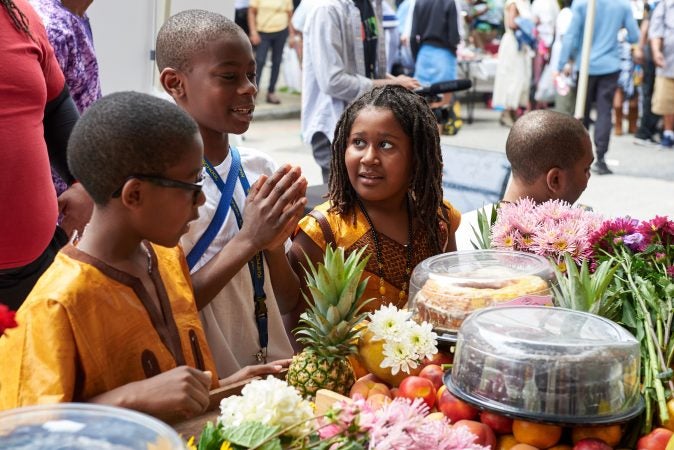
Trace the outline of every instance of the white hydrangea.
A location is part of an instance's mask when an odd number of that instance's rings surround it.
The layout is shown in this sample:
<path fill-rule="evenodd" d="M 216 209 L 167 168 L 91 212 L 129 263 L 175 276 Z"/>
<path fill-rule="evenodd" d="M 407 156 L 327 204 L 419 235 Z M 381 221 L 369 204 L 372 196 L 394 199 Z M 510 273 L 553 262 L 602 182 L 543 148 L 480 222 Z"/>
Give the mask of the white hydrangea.
<path fill-rule="evenodd" d="M 395 339 L 403 331 L 406 326 L 407 321 L 411 318 L 412 313 L 405 310 L 400 310 L 391 303 L 387 306 L 382 306 L 380 309 L 369 315 L 370 321 L 368 328 L 373 334 L 373 340 L 386 340 Z"/>
<path fill-rule="evenodd" d="M 253 380 L 242 389 L 242 396 L 231 396 L 223 399 L 220 404 L 221 415 L 219 419 L 225 426 L 237 426 L 245 422 L 259 422 L 269 426 L 274 426 L 283 429 L 300 422 L 306 423 L 293 429 L 288 433 L 293 436 L 300 436 L 310 431 L 311 424 L 310 419 L 314 416 L 311 404 L 302 398 L 296 390 L 285 382 L 269 375 L 266 380 Z"/>

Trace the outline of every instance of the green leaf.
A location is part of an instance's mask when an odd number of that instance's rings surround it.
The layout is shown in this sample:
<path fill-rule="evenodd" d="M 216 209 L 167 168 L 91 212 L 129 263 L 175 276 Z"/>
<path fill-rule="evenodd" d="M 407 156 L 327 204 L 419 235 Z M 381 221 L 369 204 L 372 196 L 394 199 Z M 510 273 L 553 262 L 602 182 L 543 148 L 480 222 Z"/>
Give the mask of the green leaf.
<path fill-rule="evenodd" d="M 491 246 L 491 229 L 497 218 L 497 214 L 498 204 L 493 204 L 491 207 L 491 213 L 487 217 L 486 206 L 477 211 L 477 220 L 478 230 L 471 224 L 471 228 L 476 239 L 476 241 L 471 240 L 471 245 L 477 249 L 489 249 Z"/>
<path fill-rule="evenodd" d="M 235 427 L 223 428 L 222 433 L 223 439 L 228 441 L 233 444 L 247 448 L 259 446 L 265 441 L 269 439 L 279 431 L 278 427 L 271 427 L 258 422 L 245 422 L 240 425 Z M 281 450 L 280 438 L 276 437 L 260 448 L 266 450 Z"/>
<path fill-rule="evenodd" d="M 222 428 L 222 424 L 220 423 L 215 424 L 209 421 L 205 426 L 202 431 L 200 436 L 198 445 L 197 450 L 219 450 L 224 440 L 221 434 Z"/>

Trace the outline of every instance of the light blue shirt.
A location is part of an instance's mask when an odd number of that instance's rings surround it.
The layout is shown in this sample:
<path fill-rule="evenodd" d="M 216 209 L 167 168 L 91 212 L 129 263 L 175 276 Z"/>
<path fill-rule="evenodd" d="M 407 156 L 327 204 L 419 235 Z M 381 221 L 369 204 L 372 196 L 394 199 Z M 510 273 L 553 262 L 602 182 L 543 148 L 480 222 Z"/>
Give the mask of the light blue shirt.
<path fill-rule="evenodd" d="M 303 139 L 308 145 L 316 132 L 323 132 L 332 143 L 337 121 L 348 104 L 373 87 L 373 81 L 365 76 L 364 52 L 361 37 L 361 19 L 360 12 L 352 0 L 323 0 L 313 8 L 308 15 L 304 25 L 301 129 Z M 378 48 L 377 78 L 384 78 L 386 74 L 386 55 L 384 34 L 381 25 L 381 0 L 374 0 L 375 11 L 378 16 L 379 35 Z"/>
<path fill-rule="evenodd" d="M 620 47 L 617 35 L 619 30 L 623 28 L 627 29 L 627 42 L 632 43 L 638 42 L 639 32 L 637 23 L 633 16 L 629 0 L 596 0 L 596 9 L 593 36 L 590 55 L 589 75 L 596 76 L 614 73 L 620 71 Z M 562 71 L 565 64 L 572 58 L 579 65 L 588 0 L 575 0 L 571 6 L 572 14 L 572 19 L 568 30 L 564 36 L 562 48 L 557 70 Z"/>

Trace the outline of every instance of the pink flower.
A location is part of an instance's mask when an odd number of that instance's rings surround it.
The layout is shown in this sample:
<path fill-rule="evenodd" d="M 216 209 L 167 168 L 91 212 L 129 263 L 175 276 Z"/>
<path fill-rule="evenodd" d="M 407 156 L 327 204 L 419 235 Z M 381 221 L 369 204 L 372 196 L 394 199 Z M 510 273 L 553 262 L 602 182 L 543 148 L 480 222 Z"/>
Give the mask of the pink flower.
<path fill-rule="evenodd" d="M 551 200 L 540 204 L 535 210 L 538 218 L 538 221 L 543 222 L 549 221 L 556 222 L 568 219 L 572 215 L 571 211 L 572 207 L 569 203 L 562 200 Z"/>
<path fill-rule="evenodd" d="M 661 242 L 663 245 L 674 244 L 674 221 L 669 220 L 667 216 L 657 216 L 649 221 L 645 221 L 640 224 L 638 230 L 645 238 L 644 250 L 648 244 Z"/>
<path fill-rule="evenodd" d="M 579 263 L 593 252 L 588 241 L 588 234 L 597 227 L 601 220 L 601 216 L 572 206 L 562 200 L 553 200 L 537 205 L 530 199 L 523 199 L 513 203 L 505 204 L 500 207 L 496 222 L 492 228 L 492 247 L 499 249 L 526 251 L 550 258 L 558 262 L 563 259 L 563 255 L 568 253 Z"/>
<path fill-rule="evenodd" d="M 335 424 L 331 424 L 322 427 L 319 431 L 319 435 L 321 439 L 329 439 L 339 434 L 343 431 L 343 428 Z"/>
<path fill-rule="evenodd" d="M 669 276 L 670 277 L 674 279 L 674 265 L 667 268 L 667 273 Z"/>
<path fill-rule="evenodd" d="M 604 221 L 598 230 L 592 233 L 589 238 L 590 244 L 597 254 L 603 251 L 613 255 L 614 245 L 618 245 L 622 243 L 622 239 L 619 243 L 616 243 L 616 238 L 621 238 L 626 235 L 636 234 L 638 221 L 628 217 L 622 217 Z"/>

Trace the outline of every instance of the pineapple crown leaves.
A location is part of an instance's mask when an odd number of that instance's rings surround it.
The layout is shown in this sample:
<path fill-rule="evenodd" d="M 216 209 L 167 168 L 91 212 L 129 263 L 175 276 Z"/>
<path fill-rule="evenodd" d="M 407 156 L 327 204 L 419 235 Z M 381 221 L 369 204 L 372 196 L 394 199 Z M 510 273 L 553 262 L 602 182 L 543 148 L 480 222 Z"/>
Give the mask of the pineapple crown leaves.
<path fill-rule="evenodd" d="M 346 355 L 356 351 L 356 345 L 350 343 L 360 332 L 352 328 L 367 317 L 367 313 L 360 313 L 363 307 L 374 299 L 369 299 L 363 302 L 358 302 L 365 290 L 369 278 L 360 280 L 370 255 L 363 256 L 367 247 L 351 253 L 346 260 L 343 248 L 327 246 L 323 263 L 313 264 L 307 257 L 308 267 L 306 274 L 307 286 L 312 295 L 313 300 L 303 293 L 309 309 L 300 318 L 301 327 L 295 330 L 299 342 L 308 346 L 314 346 L 316 351 L 326 356 L 332 354 Z"/>
<path fill-rule="evenodd" d="M 609 288 L 618 267 L 613 260 L 603 261 L 597 268 L 594 273 L 590 273 L 587 259 L 582 261 L 579 269 L 570 255 L 565 254 L 565 262 L 566 272 L 562 272 L 556 264 L 552 264 L 555 273 L 557 284 L 552 286 L 557 304 L 566 308 L 594 313 L 614 320 L 618 319 L 619 308 L 620 304 L 614 297 Z"/>

